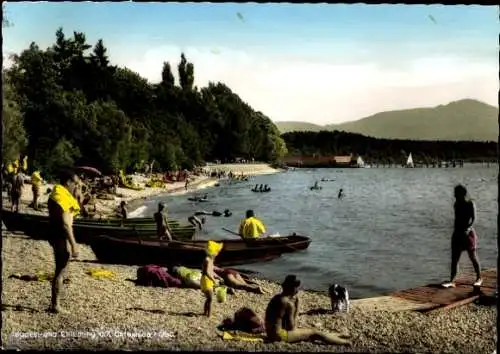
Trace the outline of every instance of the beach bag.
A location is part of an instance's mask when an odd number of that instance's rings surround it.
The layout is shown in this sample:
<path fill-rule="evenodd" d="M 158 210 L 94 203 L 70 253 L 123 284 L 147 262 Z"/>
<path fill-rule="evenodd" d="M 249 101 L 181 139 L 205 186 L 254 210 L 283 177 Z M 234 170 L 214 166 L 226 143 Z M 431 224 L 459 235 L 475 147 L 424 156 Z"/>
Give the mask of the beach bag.
<path fill-rule="evenodd" d="M 176 278 L 169 274 L 166 268 L 155 265 L 147 265 L 138 268 L 137 273 L 137 278 L 136 283 L 137 285 L 159 287 L 180 287 L 182 283 L 181 280 Z"/>

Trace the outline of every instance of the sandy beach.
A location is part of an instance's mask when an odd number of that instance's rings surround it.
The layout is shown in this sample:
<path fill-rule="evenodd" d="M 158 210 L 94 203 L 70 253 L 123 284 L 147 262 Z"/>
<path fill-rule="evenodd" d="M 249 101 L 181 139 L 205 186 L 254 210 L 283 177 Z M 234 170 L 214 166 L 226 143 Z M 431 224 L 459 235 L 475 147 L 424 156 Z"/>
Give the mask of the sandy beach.
<path fill-rule="evenodd" d="M 250 163 L 246 164 L 240 163 L 234 163 L 232 164 L 208 164 L 203 168 L 208 171 L 220 172 L 224 172 L 229 173 L 230 171 L 237 175 L 243 174 L 247 176 L 253 176 L 258 175 L 271 174 L 281 172 L 281 169 L 276 169 L 272 167 L 268 164 L 260 163 Z"/>

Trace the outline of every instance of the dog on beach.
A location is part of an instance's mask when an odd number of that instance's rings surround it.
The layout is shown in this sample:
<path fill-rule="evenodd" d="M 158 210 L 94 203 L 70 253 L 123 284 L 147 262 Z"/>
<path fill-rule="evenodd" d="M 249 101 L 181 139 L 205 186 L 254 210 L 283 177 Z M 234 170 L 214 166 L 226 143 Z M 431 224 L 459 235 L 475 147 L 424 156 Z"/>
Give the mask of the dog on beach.
<path fill-rule="evenodd" d="M 335 313 L 340 312 L 348 312 L 350 304 L 348 290 L 344 287 L 337 284 L 334 284 L 330 286 L 328 291 L 331 302 L 332 311 Z"/>

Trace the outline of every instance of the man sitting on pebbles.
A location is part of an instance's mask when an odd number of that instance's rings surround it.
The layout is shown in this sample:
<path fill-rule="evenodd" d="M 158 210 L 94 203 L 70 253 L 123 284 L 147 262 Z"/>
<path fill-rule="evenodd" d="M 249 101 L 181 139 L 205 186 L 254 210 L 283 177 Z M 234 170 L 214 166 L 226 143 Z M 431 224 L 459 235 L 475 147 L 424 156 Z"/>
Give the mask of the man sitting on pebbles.
<path fill-rule="evenodd" d="M 312 329 L 301 329 L 296 327 L 297 317 L 299 310 L 299 300 L 297 296 L 300 286 L 300 282 L 295 275 L 288 275 L 282 285 L 282 293 L 274 296 L 269 303 L 266 310 L 265 321 L 266 332 L 268 340 L 273 341 L 281 341 L 290 343 L 294 343 L 304 341 L 312 341 L 319 340 L 329 344 L 346 345 L 350 345 L 349 341 L 336 334 L 322 332 Z"/>

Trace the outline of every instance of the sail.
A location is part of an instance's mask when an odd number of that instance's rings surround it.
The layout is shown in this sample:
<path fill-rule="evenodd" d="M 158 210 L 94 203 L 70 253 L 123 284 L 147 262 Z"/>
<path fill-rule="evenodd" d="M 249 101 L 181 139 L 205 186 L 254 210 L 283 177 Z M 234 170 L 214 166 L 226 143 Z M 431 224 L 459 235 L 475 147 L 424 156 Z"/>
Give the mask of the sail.
<path fill-rule="evenodd" d="M 412 154 L 410 153 L 407 160 L 407 166 L 409 167 L 413 167 L 414 163 L 413 164 Z"/>
<path fill-rule="evenodd" d="M 358 167 L 362 167 L 364 166 L 364 162 L 360 156 L 359 156 L 357 160 L 357 163 Z"/>

